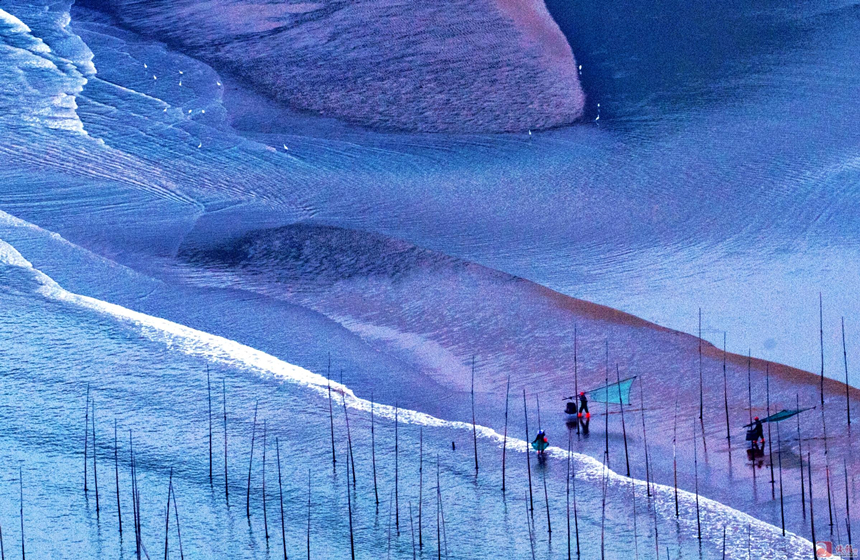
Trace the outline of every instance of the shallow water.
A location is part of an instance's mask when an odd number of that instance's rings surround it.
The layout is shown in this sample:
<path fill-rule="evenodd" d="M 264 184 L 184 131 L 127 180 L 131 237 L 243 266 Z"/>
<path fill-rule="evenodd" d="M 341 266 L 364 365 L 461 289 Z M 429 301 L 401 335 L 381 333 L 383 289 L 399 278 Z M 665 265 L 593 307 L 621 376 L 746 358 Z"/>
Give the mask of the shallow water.
<path fill-rule="evenodd" d="M 58 1 L 42 8 L 9 1 L 0 7 L 0 141 L 0 237 L 64 288 L 235 341 L 319 374 L 327 372 L 327 353 L 334 356 L 333 375 L 360 396 L 451 420 L 468 419 L 468 358 L 481 355 L 478 398 L 481 423 L 500 430 L 502 380 L 511 373 L 517 386 L 547 383 L 560 392 L 570 350 L 568 317 L 558 313 L 541 325 L 546 299 L 520 281 L 468 263 L 475 262 L 693 334 L 702 306 L 705 338 L 718 345 L 728 330 L 728 349 L 818 372 L 817 294 L 824 294 L 825 374 L 843 379 L 838 316 L 847 316 L 849 365 L 860 346 L 851 321 L 856 312 L 858 141 L 857 7 L 821 3 L 790 11 L 778 5 L 710 7 L 699 13 L 669 4 L 637 10 L 549 5 L 582 63 L 591 119 L 601 103 L 600 122 L 518 136 L 380 134 L 281 110 L 226 74 L 119 27 L 106 15 Z M 176 466 L 179 511 L 205 511 L 182 526 L 189 554 L 266 557 L 257 514 L 249 532 L 241 500 L 248 433 L 257 397 L 289 456 L 307 456 L 287 463 L 290 526 L 302 524 L 306 463 L 328 466 L 326 449 L 305 445 L 326 437 L 327 402 L 316 393 L 240 364 L 184 355 L 177 341 L 33 293 L 33 279 L 17 268 L 4 267 L 5 417 L 17 427 L 4 435 L 8 464 L 22 462 L 34 550 L 64 557 L 118 554 L 111 510 L 105 504 L 100 525 L 93 520 L 94 496 L 80 493 L 82 396 L 90 381 L 106 435 L 114 417 L 140 441 L 147 547 L 158 550 L 169 466 Z M 427 427 L 425 444 L 440 456 L 450 527 L 465 523 L 467 532 L 449 530 L 449 552 L 471 558 L 494 553 L 491 542 L 517 556 L 530 555 L 522 500 L 524 467 L 509 471 L 519 486 L 501 502 L 496 469 L 471 477 L 468 431 Z M 229 379 L 238 440 L 231 511 L 208 485 L 203 387 L 207 362 L 215 377 Z M 320 248 L 299 262 L 243 257 L 226 267 L 220 256 L 246 234 L 269 243 L 281 228 L 297 222 L 338 226 L 343 255 Z M 694 366 L 690 341 L 667 345 L 649 330 L 610 327 L 613 358 L 659 385 L 662 370 L 676 376 Z M 320 475 L 315 539 L 343 554 L 347 546 L 340 464 L 336 476 Z M 385 511 L 371 512 L 366 455 L 357 450 L 359 549 L 371 557 L 387 547 Z M 553 460 L 547 466 L 555 526 L 552 549 L 537 511 L 538 554 L 567 552 L 561 536 L 565 468 Z M 626 555 L 642 540 L 631 541 L 627 486 L 611 484 L 608 533 Z M 726 479 L 720 470 L 705 493 L 774 523 L 779 518 L 773 500 L 725 495 Z M 690 515 L 678 529 L 671 510 L 657 521 L 673 556 L 699 554 Z M 592 549 L 602 496 L 599 477 L 580 491 Z M 587 378 L 602 379 L 603 329 L 585 333 Z M 743 514 L 728 512 L 732 556 L 745 557 Z M 2 525 L 13 532 L 15 472 L 7 468 Z M 344 247 L 386 249 L 396 247 L 380 264 L 351 260 Z M 723 517 L 710 522 L 703 555 L 719 554 Z M 752 545 L 796 552 L 770 526 Z M 363 232 L 393 236 L 438 252 L 403 262 L 416 248 Z M 415 429 L 404 427 L 405 464 L 414 470 Z M 367 451 L 367 417 L 355 411 L 356 444 Z M 733 399 L 743 401 L 743 367 L 732 367 Z M 482 462 L 499 463 L 497 443 L 486 441 Z M 400 556 L 412 553 L 403 534 L 392 544 Z M 300 554 L 303 534 L 293 529 L 287 541 Z M 583 443 L 580 451 L 599 458 L 603 447 Z M 468 540 L 473 528 L 488 531 L 492 539 Z M 557 417 L 547 423 L 557 443 L 561 424 Z M 99 462 L 109 462 L 111 449 L 104 438 Z"/>

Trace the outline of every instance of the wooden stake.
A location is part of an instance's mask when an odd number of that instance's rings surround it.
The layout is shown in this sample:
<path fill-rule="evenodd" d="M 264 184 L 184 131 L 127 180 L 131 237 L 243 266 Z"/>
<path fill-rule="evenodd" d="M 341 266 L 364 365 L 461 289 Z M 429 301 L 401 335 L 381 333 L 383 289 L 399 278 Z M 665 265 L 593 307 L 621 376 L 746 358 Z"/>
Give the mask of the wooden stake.
<path fill-rule="evenodd" d="M 567 544 L 568 560 L 572 560 L 571 547 L 570 514 L 570 476 L 572 448 L 571 445 L 571 435 L 569 430 L 568 433 L 568 451 L 566 477 L 566 516 L 567 538 Z"/>
<path fill-rule="evenodd" d="M 352 514 L 351 499 L 351 492 L 349 486 L 349 479 L 350 463 L 348 460 L 346 463 L 347 472 L 346 481 L 346 491 L 348 499 L 348 510 L 349 524 L 350 536 L 351 556 L 352 560 L 355 560 L 355 555 L 354 534 Z"/>
<path fill-rule="evenodd" d="M 579 407 L 578 372 L 578 338 L 577 327 L 575 323 L 574 336 L 574 383 L 575 387 L 574 396 L 574 402 L 576 405 L 576 411 Z M 578 436 L 580 433 L 580 425 L 578 413 L 577 414 L 576 428 Z"/>
<path fill-rule="evenodd" d="M 619 400 L 619 404 L 621 411 L 622 426 L 626 465 L 627 473 L 627 477 L 629 478 L 631 474 L 630 470 L 630 466 L 628 446 L 626 431 L 626 425 L 624 413 L 624 409 L 623 396 L 621 395 L 619 366 L 616 362 L 616 371 L 618 386 Z"/>
<path fill-rule="evenodd" d="M 529 503 L 527 497 L 523 496 L 526 498 L 527 513 L 526 517 L 528 526 L 528 533 L 531 552 L 532 560 L 535 560 L 534 532 L 532 528 L 532 523 L 531 518 L 528 507 L 529 507 Z"/>
<path fill-rule="evenodd" d="M 84 457 L 84 487 L 85 495 L 88 491 L 88 443 L 89 431 L 90 427 L 89 422 L 89 412 L 90 408 L 89 401 L 89 397 L 90 387 L 88 382 L 87 384 L 86 400 L 85 409 L 85 434 Z"/>
<path fill-rule="evenodd" d="M 285 535 L 285 519 L 283 505 L 282 474 L 281 476 L 281 464 L 279 452 L 279 442 L 276 436 L 276 460 L 278 468 L 279 500 L 281 523 L 284 560 L 287 560 L 287 555 Z M 308 508 L 310 517 L 310 497 Z M 308 558 L 310 558 L 310 550 L 308 547 Z M 310 492 L 310 477 L 309 479 L 309 494 Z M 309 478 L 310 476 L 310 470 L 309 472 Z"/>
<path fill-rule="evenodd" d="M 267 420 L 264 420 L 263 443 L 263 459 L 262 472 L 263 482 L 262 486 L 263 490 L 262 494 L 264 521 L 264 526 L 265 538 L 268 543 L 270 537 L 268 531 L 267 513 L 266 490 L 266 463 L 267 441 Z"/>
<path fill-rule="evenodd" d="M 781 520 L 782 536 L 785 536 L 785 520 L 784 505 L 783 482 L 783 477 L 781 457 L 781 429 L 777 423 L 778 445 L 779 478 L 780 496 L 780 504 Z"/>
<path fill-rule="evenodd" d="M 211 381 L 210 376 L 209 367 L 207 363 L 207 384 L 208 406 L 209 447 L 209 473 L 210 487 L 213 483 L 213 440 L 212 417 Z"/>
<path fill-rule="evenodd" d="M 352 476 L 353 484 L 353 489 L 357 488 L 356 487 L 356 476 L 355 469 L 353 448 L 351 442 L 351 434 L 346 403 L 345 402 L 345 393 L 342 397 L 342 401 L 344 412 L 347 431 L 348 441 L 348 458 L 351 463 Z"/>
<path fill-rule="evenodd" d="M 505 413 L 505 420 L 503 440 L 502 463 L 502 492 L 504 493 L 506 489 L 506 447 L 508 423 L 509 400 L 510 382 L 510 374 L 507 380 L 506 390 Z"/>
<path fill-rule="evenodd" d="M 226 396 L 226 379 L 222 377 L 222 392 L 223 412 L 224 434 L 224 457 L 225 489 L 225 499 L 228 506 L 229 506 L 229 495 L 228 472 L 228 448 L 227 425 Z"/>
<path fill-rule="evenodd" d="M 375 430 L 374 405 L 373 392 L 371 395 L 371 429 L 372 451 L 372 464 L 374 488 L 375 503 L 378 511 L 379 499 L 378 493 L 377 478 L 375 455 Z M 419 528 L 420 526 L 420 515 L 419 517 Z M 419 505 L 419 513 L 420 511 L 420 503 Z M 419 534 L 420 536 L 420 529 Z"/>
<path fill-rule="evenodd" d="M 528 428 L 528 417 L 526 396 L 525 387 L 523 390 L 524 416 L 525 420 L 526 440 L 526 446 L 527 467 L 529 487 L 530 511 L 533 512 L 534 508 L 532 485 L 530 463 L 530 451 L 528 448 L 530 444 L 530 440 Z"/>
<path fill-rule="evenodd" d="M 170 506 L 171 502 L 172 490 L 172 476 L 173 470 L 171 467 L 170 471 L 167 504 L 166 510 L 165 525 L 165 534 L 164 557 L 165 560 L 168 560 L 169 530 Z"/>
<path fill-rule="evenodd" d="M 475 355 L 472 359 L 471 378 L 471 402 L 472 412 L 473 434 L 474 453 L 475 463 L 475 472 L 477 473 L 479 468 L 477 446 L 476 418 L 475 417 L 475 395 L 474 388 L 475 366 Z"/>
<path fill-rule="evenodd" d="M 809 483 L 809 502 L 810 514 L 811 530 L 813 550 L 813 560 L 817 560 L 818 557 L 817 552 L 817 543 L 814 519 L 814 510 L 813 489 L 811 465 L 811 454 L 807 453 L 807 471 Z"/>
<path fill-rule="evenodd" d="M 726 334 L 724 331 L 724 355 L 723 366 L 724 388 L 724 400 L 726 423 L 727 438 L 730 448 L 731 442 L 731 436 L 728 404 L 727 381 L 727 357 Z"/>
<path fill-rule="evenodd" d="M 723 537 L 722 556 L 722 560 L 726 560 L 726 527 L 724 524 L 723 529 Z"/>
<path fill-rule="evenodd" d="M 649 450 L 647 442 L 647 435 L 645 415 L 644 394 L 644 381 L 640 381 L 640 396 L 641 414 L 643 433 L 643 444 L 645 456 L 646 478 L 646 491 L 647 497 L 651 497 L 650 466 Z"/>
<path fill-rule="evenodd" d="M 254 419 L 253 418 L 252 436 L 247 483 L 246 500 L 246 515 L 250 524 L 250 496 L 251 480 L 254 451 L 256 426 L 259 401 L 258 399 L 255 404 Z"/>
<path fill-rule="evenodd" d="M 851 425 L 850 404 L 849 381 L 848 374 L 847 353 L 845 337 L 845 333 L 844 316 L 841 320 L 842 337 L 845 374 L 846 402 L 847 423 L 849 427 Z"/>
<path fill-rule="evenodd" d="M 853 550 L 851 527 L 850 498 L 850 490 L 848 482 L 847 465 L 847 461 L 843 458 L 843 462 L 845 481 L 846 516 L 846 526 L 849 550 Z"/>
<path fill-rule="evenodd" d="M 602 493 L 601 520 L 601 537 L 600 541 L 601 545 L 601 560 L 605 560 L 605 521 L 607 489 L 606 480 L 607 465 L 604 459 L 601 481 Z"/>
<path fill-rule="evenodd" d="M 577 557 L 579 560 L 581 554 L 579 530 L 578 527 L 578 518 L 577 497 L 575 477 L 575 468 L 571 468 L 569 475 L 572 480 L 573 501 L 574 515 L 574 525 L 576 544 Z M 569 462 L 571 457 L 570 440 L 569 442 Z"/>
<path fill-rule="evenodd" d="M 635 560 L 639 560 L 638 547 L 638 527 L 636 501 L 635 483 L 631 479 L 630 483 L 631 487 L 632 504 L 633 518 L 633 532 L 634 544 Z"/>
<path fill-rule="evenodd" d="M 543 479 L 543 484 L 545 496 L 545 501 L 547 517 L 548 533 L 551 540 L 551 535 L 552 531 L 551 528 L 550 511 L 548 499 L 548 493 L 546 481 L 546 474 L 544 470 Z"/>
<path fill-rule="evenodd" d="M 679 517 L 679 499 L 678 495 L 677 472 L 677 428 L 678 406 L 678 402 L 676 399 L 673 433 L 673 466 L 674 488 L 676 518 Z"/>
<path fill-rule="evenodd" d="M 700 511 L 699 498 L 698 475 L 697 445 L 696 436 L 696 426 L 694 421 L 693 428 L 694 461 L 695 484 L 696 504 L 697 530 L 698 538 L 701 541 L 702 536 L 701 531 L 701 526 Z"/>
<path fill-rule="evenodd" d="M 821 360 L 820 387 L 820 394 L 822 410 L 823 412 L 824 402 L 824 356 L 823 333 L 823 308 L 822 295 L 820 291 L 819 296 L 820 325 L 820 338 Z"/>
<path fill-rule="evenodd" d="M 804 476 L 803 460 L 802 445 L 802 441 L 799 414 L 797 417 L 797 428 L 798 444 L 799 448 L 798 453 L 800 461 L 801 489 L 802 513 L 804 519 L 806 516 L 806 498 Z M 799 403 L 799 395 L 796 394 L 796 409 L 800 410 Z"/>
<path fill-rule="evenodd" d="M 748 395 L 749 399 L 748 403 L 749 405 L 748 409 L 749 413 L 749 422 L 751 425 L 753 421 L 752 410 L 751 382 L 751 348 L 748 351 Z"/>
<path fill-rule="evenodd" d="M 331 441 L 332 451 L 332 457 L 333 469 L 336 465 L 336 458 L 334 436 L 333 411 L 333 407 L 332 402 L 330 380 L 328 383 L 328 394 L 330 414 Z M 330 368 L 330 361 L 329 363 L 329 370 Z"/>
<path fill-rule="evenodd" d="M 181 537 L 181 533 L 179 521 L 178 510 L 175 493 L 175 489 L 172 490 L 172 495 L 174 510 L 175 520 L 177 528 L 177 532 L 178 540 L 180 551 L 180 556 L 181 560 L 184 560 L 184 552 Z"/>
<path fill-rule="evenodd" d="M 439 470 L 439 457 L 437 453 L 436 459 L 437 475 L 436 508 L 436 516 L 437 538 L 437 560 L 441 560 L 441 550 L 442 546 L 441 529 L 441 500 L 439 488 L 440 483 Z"/>
<path fill-rule="evenodd" d="M 311 549 L 310 545 L 311 539 L 311 471 L 309 468 L 308 473 L 308 492 L 307 515 L 307 535 L 306 539 L 307 555 L 307 560 L 311 560 Z M 283 514 L 282 512 L 282 533 L 283 531 Z M 286 557 L 286 549 L 285 552 L 285 560 L 287 560 Z"/>
<path fill-rule="evenodd" d="M 5 551 L 3 543 L 2 532 L 2 527 L 0 527 L 0 560 L 5 560 Z"/>
<path fill-rule="evenodd" d="M 23 480 L 22 469 L 19 465 L 19 487 L 20 509 L 21 540 L 22 560 L 25 560 L 26 557 L 25 552 L 25 540 L 24 527 L 23 504 Z"/>
<path fill-rule="evenodd" d="M 98 485 L 97 472 L 96 443 L 96 433 L 95 428 L 96 424 L 95 413 L 94 398 L 91 402 L 92 410 L 92 442 L 94 482 L 95 489 L 97 518 L 100 518 L 100 506 Z"/>
<path fill-rule="evenodd" d="M 775 477 L 773 459 L 772 441 L 771 422 L 768 422 L 768 436 L 769 458 L 771 478 L 772 499 L 775 499 Z M 769 380 L 769 363 L 766 363 L 766 392 L 767 412 L 767 416 L 770 416 L 770 403 Z"/>
<path fill-rule="evenodd" d="M 396 402 L 395 407 L 395 522 L 398 538 L 400 534 L 399 521 L 399 434 L 399 410 Z"/>
<path fill-rule="evenodd" d="M 701 422 L 703 419 L 703 378 L 702 355 L 702 315 L 701 308 L 698 309 L 698 346 L 699 368 L 699 375 L 700 403 L 699 418 Z"/>
<path fill-rule="evenodd" d="M 608 405 L 606 405 L 604 414 L 605 420 L 605 444 L 604 461 L 607 467 L 609 466 L 609 449 L 608 426 L 608 421 L 609 417 L 608 410 Z M 608 339 L 605 342 L 605 386 L 608 386 L 608 370 L 609 366 L 608 347 Z"/>
<path fill-rule="evenodd" d="M 830 479 L 829 456 L 828 437 L 827 433 L 826 418 L 823 406 L 822 408 L 822 426 L 824 439 L 825 457 L 826 491 L 827 489 L 828 507 L 829 517 L 830 521 L 829 526 L 832 535 L 833 525 L 834 527 L 833 516 L 832 500 Z"/>
<path fill-rule="evenodd" d="M 419 548 L 423 549 L 422 522 L 423 485 L 423 427 L 419 427 L 419 491 L 418 514 L 418 526 Z"/>
<path fill-rule="evenodd" d="M 118 445 L 117 422 L 115 418 L 115 431 L 115 467 L 116 489 L 117 500 L 118 516 L 119 532 L 122 536 L 122 519 L 121 510 L 120 489 L 118 469 Z"/>

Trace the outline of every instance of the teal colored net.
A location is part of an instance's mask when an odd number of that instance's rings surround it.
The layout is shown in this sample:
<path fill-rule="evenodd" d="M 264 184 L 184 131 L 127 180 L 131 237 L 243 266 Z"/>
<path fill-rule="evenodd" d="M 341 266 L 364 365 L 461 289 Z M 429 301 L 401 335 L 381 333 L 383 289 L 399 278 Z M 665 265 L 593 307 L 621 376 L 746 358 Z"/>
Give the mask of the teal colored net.
<path fill-rule="evenodd" d="M 631 387 L 636 377 L 634 376 L 612 384 L 588 391 L 587 394 L 589 401 L 606 403 L 611 404 L 618 404 L 631 405 L 630 394 Z"/>

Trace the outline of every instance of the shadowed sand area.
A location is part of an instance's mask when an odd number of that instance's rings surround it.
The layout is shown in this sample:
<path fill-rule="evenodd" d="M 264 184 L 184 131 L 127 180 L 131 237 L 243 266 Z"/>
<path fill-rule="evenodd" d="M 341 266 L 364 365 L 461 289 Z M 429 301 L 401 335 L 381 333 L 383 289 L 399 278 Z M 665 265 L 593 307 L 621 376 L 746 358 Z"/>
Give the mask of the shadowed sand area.
<path fill-rule="evenodd" d="M 700 493 L 780 526 L 778 447 L 782 448 L 782 481 L 786 529 L 809 538 L 808 513 L 802 514 L 798 419 L 804 455 L 811 454 L 817 537 L 829 536 L 831 511 L 834 519 L 833 538 L 846 540 L 844 462 L 848 463 L 850 487 L 854 484 L 853 432 L 847 429 L 845 384 L 825 378 L 825 415 L 820 412 L 819 375 L 730 353 L 725 357 L 731 445 L 727 443 L 722 351 L 705 341 L 700 345 L 705 417 L 699 422 L 699 341 L 696 337 L 657 326 L 625 313 L 559 294 L 528 281 L 374 234 L 317 225 L 298 225 L 253 233 L 219 247 L 183 247 L 184 277 L 201 284 L 245 289 L 309 307 L 333 319 L 379 349 L 397 354 L 429 377 L 442 389 L 413 396 L 410 379 L 385 379 L 385 398 L 399 399 L 414 408 L 453 419 L 469 421 L 469 361 L 474 353 L 479 357 L 476 378 L 479 422 L 502 431 L 506 378 L 511 376 L 511 394 L 518 400 L 525 387 L 533 410 L 539 395 L 543 422 L 552 443 L 564 447 L 567 428 L 574 429 L 575 448 L 600 460 L 604 450 L 604 406 L 594 402 L 588 436 L 581 434 L 563 413 L 563 397 L 574 394 L 574 350 L 576 355 L 578 389 L 587 390 L 604 384 L 608 352 L 609 377 L 638 375 L 625 416 L 631 475 L 646 479 L 641 416 L 644 408 L 652 476 L 657 482 L 672 486 L 674 407 L 678 404 L 677 450 L 679 486 L 692 491 L 695 485 L 692 441 L 696 430 Z M 770 371 L 770 413 L 799 406 L 818 408 L 764 430 L 774 453 L 774 485 L 767 456 L 753 468 L 747 457 L 743 426 L 752 415 L 767 416 L 766 371 Z M 610 466 L 618 473 L 627 473 L 619 407 L 611 405 L 609 423 Z M 512 432 L 521 435 L 522 403 L 514 399 Z M 357 394 L 366 396 L 374 383 L 356 384 Z M 851 406 L 855 409 L 860 392 L 850 389 Z M 822 419 L 827 423 L 826 455 Z M 830 503 L 826 489 L 829 469 Z"/>

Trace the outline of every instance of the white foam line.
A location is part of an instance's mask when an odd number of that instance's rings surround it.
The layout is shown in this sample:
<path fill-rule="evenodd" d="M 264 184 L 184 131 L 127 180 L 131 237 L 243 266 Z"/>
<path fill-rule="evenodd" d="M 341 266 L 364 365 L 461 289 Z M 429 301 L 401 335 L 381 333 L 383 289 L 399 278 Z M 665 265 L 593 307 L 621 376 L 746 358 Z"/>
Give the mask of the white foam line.
<path fill-rule="evenodd" d="M 0 239 L 0 263 L 32 270 L 41 287 L 37 291 L 46 298 L 79 306 L 133 325 L 146 337 L 191 356 L 195 356 L 273 377 L 314 390 L 321 396 L 327 396 L 328 387 L 341 395 L 350 408 L 370 412 L 371 402 L 357 397 L 346 385 L 330 381 L 323 376 L 232 340 L 86 296 L 75 294 L 64 289 L 49 277 L 32 266 L 14 247 Z M 721 543 L 723 526 L 728 531 L 730 557 L 745 558 L 747 553 L 747 527 L 752 532 L 753 552 L 768 558 L 808 558 L 813 543 L 789 531 L 783 539 L 779 528 L 714 500 L 699 496 L 704 537 L 716 546 Z M 373 408 L 376 415 L 393 420 L 396 412 L 400 422 L 431 427 L 472 430 L 471 423 L 443 420 L 421 412 L 376 403 Z M 587 455 L 572 453 L 572 457 L 579 463 L 576 476 L 590 480 L 599 480 L 605 476 L 607 481 L 645 491 L 647 482 L 626 477 L 605 468 L 602 463 Z M 665 519 L 674 518 L 674 487 L 652 483 L 653 500 Z M 678 495 L 683 507 L 682 516 L 676 521 L 693 535 L 696 531 L 695 498 L 693 493 L 678 489 Z M 483 438 L 502 444 L 504 436 L 488 427 L 477 426 L 477 432 Z M 527 441 L 507 437 L 507 448 L 523 453 L 528 452 Z M 568 451 L 558 447 L 549 447 L 547 452 L 552 458 L 567 459 Z"/>

